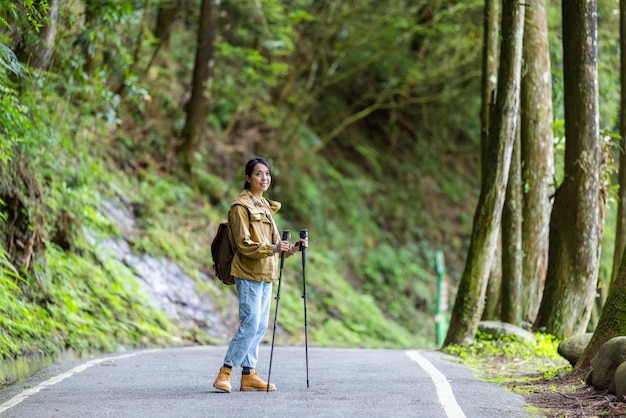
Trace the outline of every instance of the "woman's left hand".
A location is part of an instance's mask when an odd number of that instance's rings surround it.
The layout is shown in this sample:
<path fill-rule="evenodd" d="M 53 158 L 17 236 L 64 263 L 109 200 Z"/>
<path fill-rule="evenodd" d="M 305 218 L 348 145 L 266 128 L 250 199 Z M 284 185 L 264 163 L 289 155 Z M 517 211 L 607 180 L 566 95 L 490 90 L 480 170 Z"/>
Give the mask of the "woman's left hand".
<path fill-rule="evenodd" d="M 293 245 L 292 252 L 302 251 L 301 250 L 303 247 L 306 248 L 308 247 L 308 239 L 306 238 L 304 239 L 299 239 L 294 246 Z"/>

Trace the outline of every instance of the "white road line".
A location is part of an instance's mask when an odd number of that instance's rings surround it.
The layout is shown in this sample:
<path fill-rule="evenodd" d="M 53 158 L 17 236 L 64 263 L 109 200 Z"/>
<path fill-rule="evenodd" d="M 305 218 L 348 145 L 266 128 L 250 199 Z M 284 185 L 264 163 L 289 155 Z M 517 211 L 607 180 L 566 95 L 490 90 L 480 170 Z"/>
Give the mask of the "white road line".
<path fill-rule="evenodd" d="M 145 350 L 117 356 L 94 359 L 73 368 L 68 371 L 53 377 L 43 382 L 36 386 L 22 392 L 0 405 L 0 413 L 4 412 L 20 403 L 29 397 L 37 393 L 43 389 L 61 382 L 66 379 L 91 367 L 106 361 L 122 359 L 133 357 L 138 355 L 152 352 L 158 350 L 154 349 L 155 350 Z"/>
<path fill-rule="evenodd" d="M 466 416 L 458 404 L 454 395 L 451 387 L 446 377 L 429 361 L 414 350 L 410 350 L 405 353 L 420 366 L 430 377 L 435 385 L 436 391 L 438 395 L 439 401 L 448 417 L 453 418 L 465 418 Z"/>

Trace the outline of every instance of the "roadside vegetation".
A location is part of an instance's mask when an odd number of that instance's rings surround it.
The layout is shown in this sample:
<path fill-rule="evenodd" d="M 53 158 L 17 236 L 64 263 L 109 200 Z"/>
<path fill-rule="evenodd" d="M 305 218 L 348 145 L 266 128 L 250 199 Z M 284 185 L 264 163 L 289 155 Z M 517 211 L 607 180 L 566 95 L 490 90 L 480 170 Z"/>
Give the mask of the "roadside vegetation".
<path fill-rule="evenodd" d="M 586 372 L 574 370 L 570 363 L 557 353 L 559 340 L 551 335 L 543 333 L 535 333 L 535 341 L 530 343 L 513 336 L 496 338 L 490 334 L 479 332 L 473 345 L 448 345 L 443 351 L 474 370 L 477 377 L 502 386 L 526 399 L 529 415 L 550 418 L 581 417 L 618 417 L 626 415 L 626 404 L 617 400 L 616 396 L 603 391 L 599 391 L 586 384 Z"/>
<path fill-rule="evenodd" d="M 562 372 L 571 370 L 571 366 L 557 351 L 559 342 L 555 337 L 548 334 L 536 333 L 534 342 L 530 343 L 514 336 L 500 337 L 496 338 L 490 334 L 479 331 L 473 344 L 447 346 L 442 351 L 455 356 L 471 367 L 480 371 L 483 378 L 500 383 L 505 383 L 519 379 L 520 372 L 525 373 L 532 371 L 538 375 L 548 379 Z M 487 365 L 496 367 L 482 367 Z"/>
<path fill-rule="evenodd" d="M 474 344 L 462 345 L 450 345 L 443 349 L 445 353 L 455 356 L 461 362 L 473 369 L 478 377 L 487 381 L 499 384 L 526 398 L 530 411 L 540 416 L 548 416 L 556 411 L 550 411 L 550 403 L 539 400 L 538 393 L 547 400 L 559 396 L 560 386 L 558 378 L 571 371 L 572 367 L 565 359 L 558 354 L 558 340 L 553 336 L 547 334 L 537 333 L 534 343 L 530 343 L 514 336 L 500 337 L 496 338 L 492 335 L 478 331 Z M 555 416 L 570 416 L 563 410 L 558 411 L 564 414 Z"/>

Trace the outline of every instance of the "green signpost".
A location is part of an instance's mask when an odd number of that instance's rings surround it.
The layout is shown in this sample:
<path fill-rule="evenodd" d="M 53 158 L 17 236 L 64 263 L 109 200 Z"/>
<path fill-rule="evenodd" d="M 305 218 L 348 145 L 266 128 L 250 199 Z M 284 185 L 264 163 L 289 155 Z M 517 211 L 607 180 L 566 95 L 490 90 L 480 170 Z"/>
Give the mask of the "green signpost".
<path fill-rule="evenodd" d="M 447 284 L 445 280 L 445 268 L 444 255 L 442 251 L 438 250 L 435 257 L 435 264 L 438 277 L 436 308 L 435 318 L 437 341 L 438 348 L 443 345 L 448 329 L 448 320 L 447 316 L 448 304 L 448 291 Z"/>

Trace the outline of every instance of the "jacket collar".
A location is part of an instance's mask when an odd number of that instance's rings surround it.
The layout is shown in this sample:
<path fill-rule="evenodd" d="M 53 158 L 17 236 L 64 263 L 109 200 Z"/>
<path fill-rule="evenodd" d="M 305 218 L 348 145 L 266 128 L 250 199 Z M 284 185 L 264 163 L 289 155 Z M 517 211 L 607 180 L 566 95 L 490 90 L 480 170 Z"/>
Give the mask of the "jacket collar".
<path fill-rule="evenodd" d="M 258 206 L 253 202 L 249 192 L 244 189 L 239 194 L 233 201 L 231 205 L 239 204 L 245 206 L 250 210 L 255 210 Z M 281 207 L 281 203 L 277 201 L 274 201 L 263 196 L 263 201 L 268 205 L 273 214 L 279 211 Z"/>

